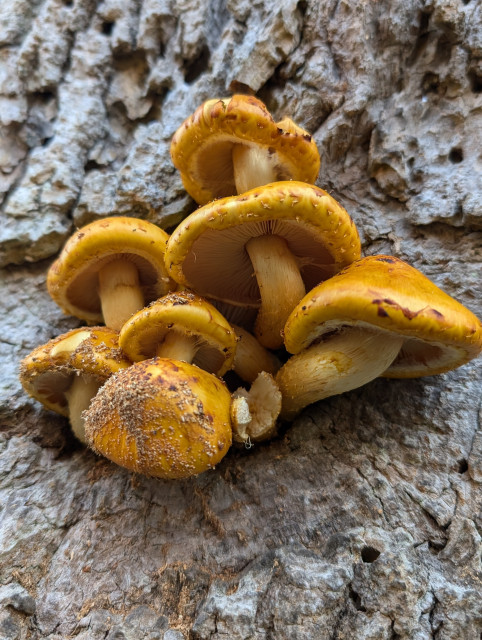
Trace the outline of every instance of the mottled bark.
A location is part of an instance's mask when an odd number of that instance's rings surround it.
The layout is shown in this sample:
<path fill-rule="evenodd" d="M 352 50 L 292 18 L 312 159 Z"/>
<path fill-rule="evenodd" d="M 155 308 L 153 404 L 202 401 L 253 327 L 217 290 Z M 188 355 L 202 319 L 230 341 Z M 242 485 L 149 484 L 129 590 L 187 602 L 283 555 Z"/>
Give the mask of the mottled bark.
<path fill-rule="evenodd" d="M 361 231 L 365 254 L 391 253 L 405 259 L 478 314 L 482 316 L 481 251 L 482 5 L 478 0 L 321 0 L 181 0 L 7 0 L 0 3 L 0 240 L 3 366 L 0 381 L 0 639 L 34 638 L 94 640 L 271 639 L 480 640 L 482 628 L 481 567 L 482 501 L 481 359 L 446 375 L 409 381 L 378 379 L 363 388 L 310 406 L 294 424 L 284 424 L 277 439 L 249 450 L 233 449 L 215 470 L 189 480 L 168 482 L 134 476 L 95 456 L 73 440 L 67 421 L 44 410 L 22 392 L 17 375 L 18 361 L 38 345 L 79 323 L 64 316 L 48 296 L 44 282 L 48 266 L 74 228 L 105 215 L 120 213 L 144 217 L 169 229 L 194 207 L 169 159 L 169 141 L 176 128 L 203 100 L 241 89 L 256 92 L 277 119 L 287 115 L 313 133 L 323 159 L 318 182 L 345 206 Z"/>

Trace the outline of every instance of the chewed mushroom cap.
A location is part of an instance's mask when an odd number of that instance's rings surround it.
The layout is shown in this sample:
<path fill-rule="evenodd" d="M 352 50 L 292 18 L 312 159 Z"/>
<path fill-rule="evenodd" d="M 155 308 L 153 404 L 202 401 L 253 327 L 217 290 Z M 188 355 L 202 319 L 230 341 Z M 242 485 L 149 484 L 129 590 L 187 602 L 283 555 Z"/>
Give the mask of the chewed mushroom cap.
<path fill-rule="evenodd" d="M 121 330 L 119 340 L 121 347 L 131 360 L 135 362 L 154 357 L 158 348 L 168 332 L 172 330 L 194 338 L 198 346 L 193 363 L 206 371 L 221 376 L 232 367 L 236 348 L 236 335 L 228 322 L 215 307 L 199 296 L 189 291 L 170 292 L 131 317 Z"/>
<path fill-rule="evenodd" d="M 209 100 L 200 106 L 181 126 L 172 138 L 171 155 L 173 163 L 180 172 L 186 190 L 201 205 L 214 199 L 236 194 L 232 158 L 233 147 L 238 144 L 263 147 L 274 157 L 279 181 L 291 179 L 314 183 L 319 172 L 320 156 L 311 135 L 288 118 L 276 123 L 262 102 L 253 96 L 235 95 L 230 98 Z"/>
<path fill-rule="evenodd" d="M 82 327 L 70 331 L 51 340 L 46 344 L 38 347 L 22 360 L 20 367 L 20 380 L 26 392 L 48 408 L 68 418 L 69 412 L 65 392 L 70 388 L 74 376 L 83 375 L 95 378 L 101 383 L 118 371 L 132 365 L 119 348 L 118 333 L 106 327 Z"/>
<path fill-rule="evenodd" d="M 98 293 L 98 271 L 111 261 L 121 258 L 134 263 L 138 271 L 140 286 L 144 295 L 144 299 L 149 302 L 165 294 L 174 287 L 164 268 L 164 255 L 168 234 L 155 225 L 144 220 L 121 216 L 106 218 L 93 222 L 80 229 L 70 237 L 57 259 L 50 268 L 47 279 L 47 285 L 50 295 L 66 314 L 70 314 L 89 322 L 102 322 L 101 302 Z"/>
<path fill-rule="evenodd" d="M 245 245 L 253 236 L 276 235 L 283 237 L 300 265 L 302 276 L 308 290 L 360 257 L 361 248 L 357 229 L 347 212 L 326 192 L 316 186 L 294 181 L 273 183 L 253 189 L 241 195 L 218 200 L 201 207 L 189 216 L 178 226 L 169 239 L 165 256 L 166 266 L 172 278 L 182 285 L 195 290 L 202 296 L 230 303 L 258 304 L 260 297 L 259 289 Z"/>
<path fill-rule="evenodd" d="M 482 349 L 482 326 L 477 317 L 460 303 L 444 292 L 420 272 L 394 256 L 377 255 L 360 259 L 349 266 L 335 276 L 316 287 L 303 298 L 288 319 L 284 331 L 286 349 L 295 355 L 326 334 L 348 326 L 375 328 L 385 333 L 401 335 L 405 338 L 398 356 L 384 374 L 388 377 L 416 377 L 441 373 L 462 365 L 478 355 Z"/>
<path fill-rule="evenodd" d="M 127 469 L 148 475 L 163 478 L 180 478 L 192 476 L 215 466 L 226 454 L 231 444 L 232 436 L 230 421 L 230 395 L 228 389 L 219 378 L 187 363 L 166 358 L 154 358 L 137 363 L 110 378 L 99 392 L 84 415 L 87 441 L 94 450 Z"/>

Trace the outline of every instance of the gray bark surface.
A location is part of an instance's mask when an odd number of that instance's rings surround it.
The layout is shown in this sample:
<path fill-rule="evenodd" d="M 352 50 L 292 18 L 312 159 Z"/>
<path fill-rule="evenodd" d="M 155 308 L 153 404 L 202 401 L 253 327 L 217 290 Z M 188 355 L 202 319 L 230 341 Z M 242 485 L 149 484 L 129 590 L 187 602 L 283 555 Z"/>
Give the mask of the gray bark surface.
<path fill-rule="evenodd" d="M 63 315 L 46 293 L 45 278 L 50 263 L 74 228 L 109 214 L 121 213 L 146 218 L 169 230 L 194 207 L 169 159 L 169 143 L 174 130 L 203 100 L 247 88 L 264 100 L 276 119 L 287 115 L 313 133 L 323 159 L 318 182 L 346 207 L 360 230 L 365 254 L 390 253 L 410 262 L 481 317 L 482 313 L 482 3 L 478 0 L 278 0 L 103 0 L 5 0 L 0 3 L 0 225 L 2 373 L 0 387 L 0 639 L 157 640 L 251 639 L 256 640 L 479 640 L 482 636 L 482 496 L 481 359 L 443 376 L 403 381 L 378 379 L 366 387 L 313 405 L 271 442 L 248 450 L 233 449 L 216 469 L 189 480 L 168 482 L 134 476 L 77 445 L 65 420 L 44 410 L 24 394 L 18 380 L 18 363 L 30 350 L 79 323 Z"/>

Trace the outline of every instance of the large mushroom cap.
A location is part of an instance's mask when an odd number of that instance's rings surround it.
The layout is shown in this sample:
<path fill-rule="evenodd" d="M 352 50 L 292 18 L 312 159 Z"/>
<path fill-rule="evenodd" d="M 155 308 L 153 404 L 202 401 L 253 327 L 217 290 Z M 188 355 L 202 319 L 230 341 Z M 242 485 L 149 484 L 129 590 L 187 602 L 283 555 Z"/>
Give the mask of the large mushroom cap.
<path fill-rule="evenodd" d="M 70 314 L 92 323 L 99 323 L 103 321 L 99 291 L 98 273 L 108 264 L 120 260 L 135 266 L 145 304 L 165 294 L 174 287 L 166 272 L 164 265 L 164 255 L 168 234 L 154 224 L 139 219 L 119 216 L 107 218 L 93 222 L 77 231 L 67 242 L 57 260 L 52 265 L 47 276 L 47 285 L 50 295 L 66 314 Z"/>
<path fill-rule="evenodd" d="M 253 267 L 245 247 L 249 239 L 272 235 L 283 237 L 299 265 L 305 285 L 308 290 L 360 257 L 360 240 L 355 225 L 346 211 L 329 194 L 318 187 L 300 182 L 284 181 L 253 189 L 241 195 L 214 201 L 196 210 L 178 226 L 169 239 L 165 256 L 167 269 L 174 280 L 206 297 L 236 304 L 257 305 L 260 299 L 259 285 L 253 275 Z"/>
<path fill-rule="evenodd" d="M 285 343 L 288 351 L 297 354 L 327 334 L 348 327 L 373 328 L 387 335 L 402 335 L 404 339 L 398 355 L 383 375 L 390 377 L 416 377 L 442 373 L 462 365 L 478 355 L 482 349 L 482 326 L 476 316 L 461 304 L 443 291 L 416 269 L 395 257 L 379 255 L 360 259 L 329 280 L 325 281 L 308 293 L 291 314 L 285 326 Z"/>
<path fill-rule="evenodd" d="M 194 475 L 213 467 L 225 456 L 231 444 L 232 435 L 230 421 L 230 394 L 221 380 L 193 365 L 165 358 L 154 358 L 137 363 L 109 379 L 97 395 L 86 413 L 86 433 L 89 444 L 98 452 L 116 463 L 133 471 L 162 478 L 181 478 Z"/>
<path fill-rule="evenodd" d="M 232 367 L 236 349 L 236 335 L 228 322 L 217 309 L 199 296 L 187 291 L 170 293 L 154 302 L 130 318 L 120 331 L 119 342 L 121 347 L 131 360 L 135 362 L 154 357 L 168 334 L 175 334 L 193 341 L 193 353 L 192 363 L 209 372 L 221 376 Z"/>
<path fill-rule="evenodd" d="M 299 127 L 288 118 L 276 123 L 260 100 L 251 96 L 235 95 L 230 98 L 209 100 L 200 106 L 181 126 L 172 138 L 171 153 L 173 163 L 180 172 L 186 190 L 201 205 L 214 199 L 236 194 L 233 159 L 233 148 L 240 146 L 258 149 L 274 169 L 275 177 L 268 181 L 291 179 L 314 183 L 317 177 L 320 165 L 320 158 L 316 145 L 308 132 Z"/>

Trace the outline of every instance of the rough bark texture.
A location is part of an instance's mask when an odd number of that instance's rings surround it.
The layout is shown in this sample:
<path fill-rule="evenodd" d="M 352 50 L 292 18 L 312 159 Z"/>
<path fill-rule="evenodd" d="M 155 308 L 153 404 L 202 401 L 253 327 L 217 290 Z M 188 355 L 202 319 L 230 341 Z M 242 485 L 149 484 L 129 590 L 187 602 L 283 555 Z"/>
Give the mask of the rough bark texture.
<path fill-rule="evenodd" d="M 77 324 L 58 310 L 45 291 L 45 275 L 51 261 L 75 226 L 115 212 L 141 216 L 169 228 L 194 207 L 169 159 L 169 139 L 179 124 L 205 99 L 248 87 L 263 99 L 276 117 L 290 116 L 313 133 L 323 158 L 318 185 L 328 189 L 351 213 L 362 235 L 365 254 L 388 252 L 409 261 L 480 316 L 482 312 L 481 261 L 482 4 L 477 0 L 272 0 L 7 0 L 0 2 L 0 232 L 3 367 L 0 382 L 0 638 L 7 640 L 35 638 L 206 640 L 219 638 L 240 639 L 480 640 L 482 628 L 481 567 L 482 499 L 481 359 L 447 375 L 411 381 L 378 380 L 360 390 L 313 405 L 272 442 L 249 450 L 233 450 L 216 470 L 187 481 L 163 482 L 131 475 L 76 445 L 64 420 L 43 410 L 22 392 L 17 376 L 18 361 L 31 349 Z"/>

